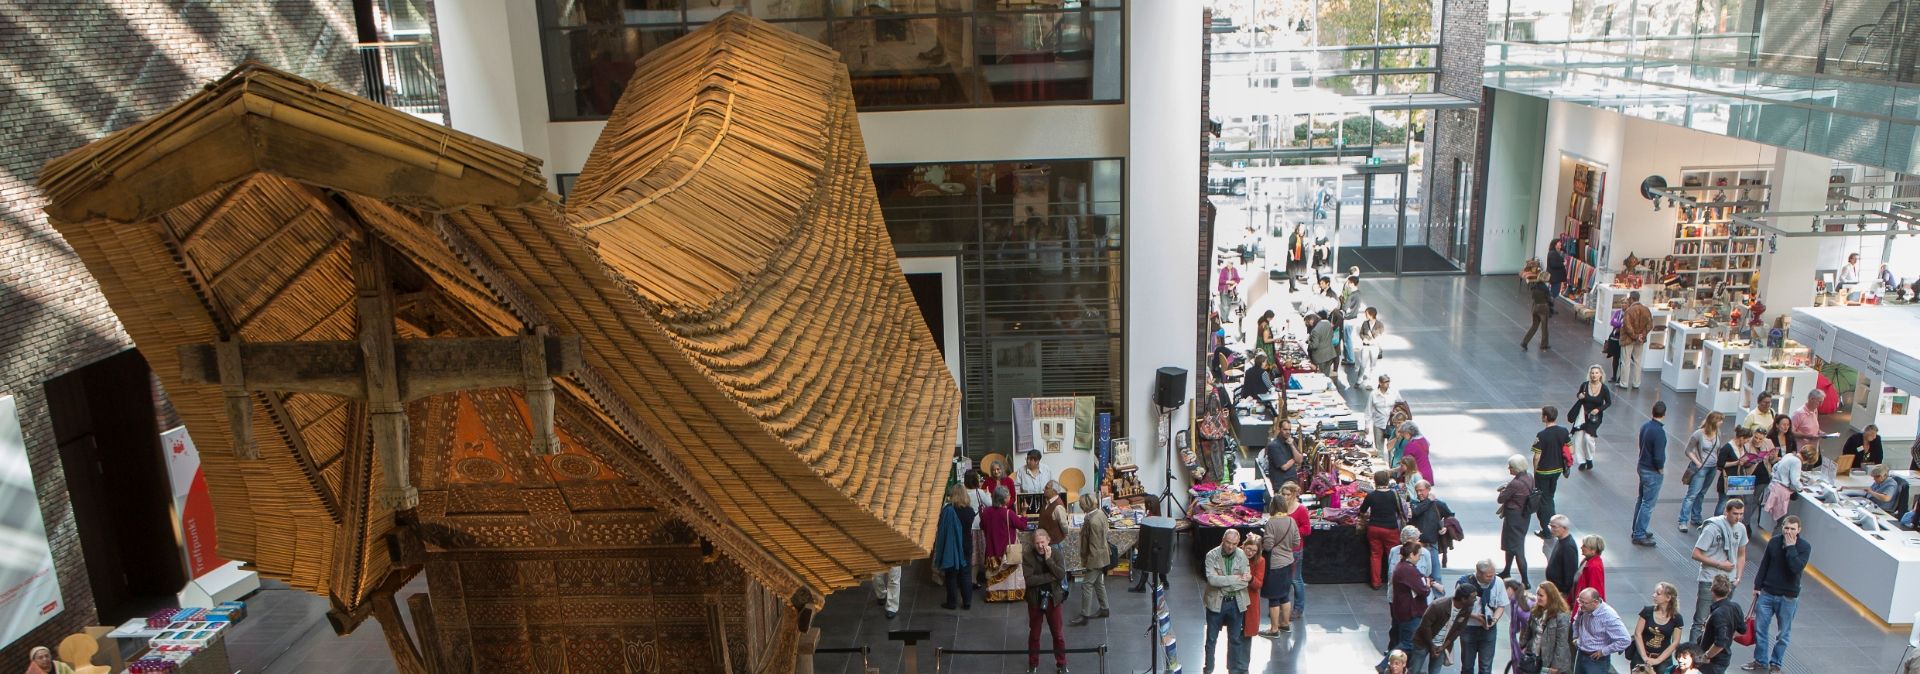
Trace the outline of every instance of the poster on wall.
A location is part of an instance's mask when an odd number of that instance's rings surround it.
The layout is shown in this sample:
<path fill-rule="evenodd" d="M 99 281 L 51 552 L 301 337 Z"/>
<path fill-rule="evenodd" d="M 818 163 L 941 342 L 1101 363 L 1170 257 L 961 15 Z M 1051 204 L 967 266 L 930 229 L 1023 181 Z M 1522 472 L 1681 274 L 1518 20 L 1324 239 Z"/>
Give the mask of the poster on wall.
<path fill-rule="evenodd" d="M 57 573 L 46 533 L 21 426 L 16 413 L 16 399 L 12 396 L 0 396 L 0 540 L 6 541 L 4 549 L 0 549 L 0 647 L 10 645 L 64 610 Z"/>
<path fill-rule="evenodd" d="M 181 426 L 162 433 L 161 438 L 170 479 L 173 502 L 172 514 L 176 529 L 179 533 L 190 576 L 197 579 L 227 563 L 216 554 L 217 540 L 214 514 L 197 450 L 185 427 Z"/>
<path fill-rule="evenodd" d="M 1049 454 L 1057 453 L 1073 447 L 1075 435 L 1075 413 L 1076 399 L 1071 397 L 1032 398 L 1033 414 L 1031 429 L 1035 447 Z"/>

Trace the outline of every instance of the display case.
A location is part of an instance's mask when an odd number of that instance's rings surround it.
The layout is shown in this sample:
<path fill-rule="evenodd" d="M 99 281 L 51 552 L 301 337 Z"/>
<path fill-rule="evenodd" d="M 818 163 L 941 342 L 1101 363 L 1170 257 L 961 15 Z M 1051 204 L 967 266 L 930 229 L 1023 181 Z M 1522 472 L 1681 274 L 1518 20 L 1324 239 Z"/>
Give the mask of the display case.
<path fill-rule="evenodd" d="M 1920 410 L 1916 410 L 1914 395 L 1889 384 L 1862 371 L 1855 392 L 1850 425 L 1857 430 L 1869 424 L 1876 425 L 1885 444 L 1896 445 L 1911 441 L 1920 427 Z"/>
<path fill-rule="evenodd" d="M 1655 305 L 1649 305 L 1652 321 L 1652 326 L 1648 334 L 1648 340 L 1642 360 L 1643 371 L 1655 371 L 1664 369 L 1668 344 L 1668 327 L 1670 320 L 1670 312 L 1665 308 Z"/>
<path fill-rule="evenodd" d="M 1668 321 L 1666 363 L 1662 371 L 1661 380 L 1664 385 L 1677 391 L 1694 391 L 1699 387 L 1705 341 L 1710 329 L 1706 325 L 1676 321 Z"/>
<path fill-rule="evenodd" d="M 1753 409 L 1756 396 L 1763 391 L 1773 394 L 1776 414 L 1784 414 L 1803 405 L 1812 390 L 1816 389 L 1817 373 L 1810 368 L 1774 365 L 1749 359 L 1743 367 L 1742 407 Z"/>
<path fill-rule="evenodd" d="M 1739 411 L 1742 403 L 1742 372 L 1753 350 L 1750 342 L 1713 340 L 1703 342 L 1703 352 L 1698 387 L 1695 399 L 1698 405 L 1709 410 L 1731 415 Z"/>
<path fill-rule="evenodd" d="M 1594 301 L 1593 338 L 1596 343 L 1603 343 L 1612 332 L 1611 318 L 1615 310 L 1623 310 L 1627 305 L 1629 293 L 1636 289 L 1602 284 L 1594 289 Z"/>

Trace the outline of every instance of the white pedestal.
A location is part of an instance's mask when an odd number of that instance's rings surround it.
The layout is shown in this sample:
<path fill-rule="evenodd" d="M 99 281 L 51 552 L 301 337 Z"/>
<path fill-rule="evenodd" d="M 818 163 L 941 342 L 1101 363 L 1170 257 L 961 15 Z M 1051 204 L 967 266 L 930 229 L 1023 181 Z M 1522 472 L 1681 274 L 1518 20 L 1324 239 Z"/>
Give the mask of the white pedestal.
<path fill-rule="evenodd" d="M 260 584 L 257 573 L 242 569 L 242 562 L 232 561 L 190 582 L 176 596 L 182 608 L 212 608 L 223 602 L 236 601 L 259 589 Z"/>
<path fill-rule="evenodd" d="M 1762 363 L 1750 359 L 1743 367 L 1742 407 L 1753 409 L 1755 397 L 1762 391 L 1774 393 L 1775 414 L 1784 414 L 1804 405 L 1809 393 L 1817 387 L 1817 372 L 1808 368 L 1774 369 L 1764 367 Z"/>
<path fill-rule="evenodd" d="M 1670 313 L 1667 309 L 1656 308 L 1649 305 L 1652 321 L 1642 365 L 1644 371 L 1659 371 L 1664 369 L 1667 357 L 1668 339 L 1668 327 Z"/>
<path fill-rule="evenodd" d="M 1710 330 L 1705 327 L 1695 327 L 1676 322 L 1668 322 L 1666 362 L 1662 370 L 1662 382 L 1668 387 L 1680 392 L 1693 391 L 1699 387 L 1705 337 Z"/>
<path fill-rule="evenodd" d="M 1617 309 L 1622 309 L 1626 306 L 1628 294 L 1635 289 L 1602 285 L 1595 287 L 1592 291 L 1597 300 L 1593 325 L 1593 338 L 1596 343 L 1603 343 L 1612 332 L 1611 320 L 1612 312 Z"/>
<path fill-rule="evenodd" d="M 1920 429 L 1920 397 L 1906 391 L 1887 385 L 1881 381 L 1873 380 L 1863 371 L 1852 411 L 1851 426 L 1858 431 L 1868 424 L 1877 425 L 1883 444 L 1893 445 L 1902 444 L 1913 440 Z"/>
<path fill-rule="evenodd" d="M 1730 346 L 1729 342 L 1708 339 L 1703 345 L 1702 364 L 1696 398 L 1696 403 L 1710 411 L 1717 411 L 1730 417 L 1740 410 L 1742 402 L 1742 370 L 1754 349 L 1744 346 Z M 1748 342 L 1735 342 L 1742 345 Z"/>

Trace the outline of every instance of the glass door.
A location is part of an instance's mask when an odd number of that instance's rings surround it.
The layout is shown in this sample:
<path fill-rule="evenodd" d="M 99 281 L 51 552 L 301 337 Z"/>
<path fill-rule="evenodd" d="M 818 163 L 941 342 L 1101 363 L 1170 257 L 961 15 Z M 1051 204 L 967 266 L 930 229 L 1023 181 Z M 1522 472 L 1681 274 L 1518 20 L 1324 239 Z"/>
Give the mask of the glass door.
<path fill-rule="evenodd" d="M 1344 273 L 1349 267 L 1359 267 L 1362 275 L 1399 274 L 1403 269 L 1403 248 L 1408 244 L 1407 217 L 1407 173 L 1405 165 L 1376 165 L 1360 167 L 1360 174 L 1350 179 L 1344 199 L 1352 208 L 1352 231 L 1343 229 L 1339 247 L 1337 273 Z"/>

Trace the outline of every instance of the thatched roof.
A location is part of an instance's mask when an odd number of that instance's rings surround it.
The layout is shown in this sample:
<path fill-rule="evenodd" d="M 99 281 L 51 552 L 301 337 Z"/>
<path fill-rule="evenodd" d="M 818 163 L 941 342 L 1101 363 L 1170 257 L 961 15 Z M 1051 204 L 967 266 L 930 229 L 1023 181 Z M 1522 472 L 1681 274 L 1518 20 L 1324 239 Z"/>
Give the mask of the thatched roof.
<path fill-rule="evenodd" d="M 348 250 L 373 243 L 392 252 L 409 308 L 400 318 L 402 337 L 513 335 L 536 323 L 582 340 L 586 370 L 561 382 L 562 402 L 622 436 L 610 463 L 772 590 L 828 592 L 927 551 L 954 435 L 959 394 L 913 305 L 880 219 L 844 72 L 830 50 L 741 15 L 730 15 L 644 59 L 565 211 L 546 190 L 535 159 L 269 68 L 248 64 L 171 110 L 50 162 L 41 178 L 54 224 L 85 261 L 202 447 L 220 526 L 221 552 L 302 588 L 332 595 L 339 609 L 353 612 L 391 573 L 381 539 L 393 529 L 393 517 L 367 491 L 384 468 L 365 451 L 365 406 L 313 394 L 257 395 L 253 423 L 261 460 L 234 459 L 219 386 L 183 383 L 174 347 L 233 338 L 251 342 L 354 339 L 356 313 Z"/>

